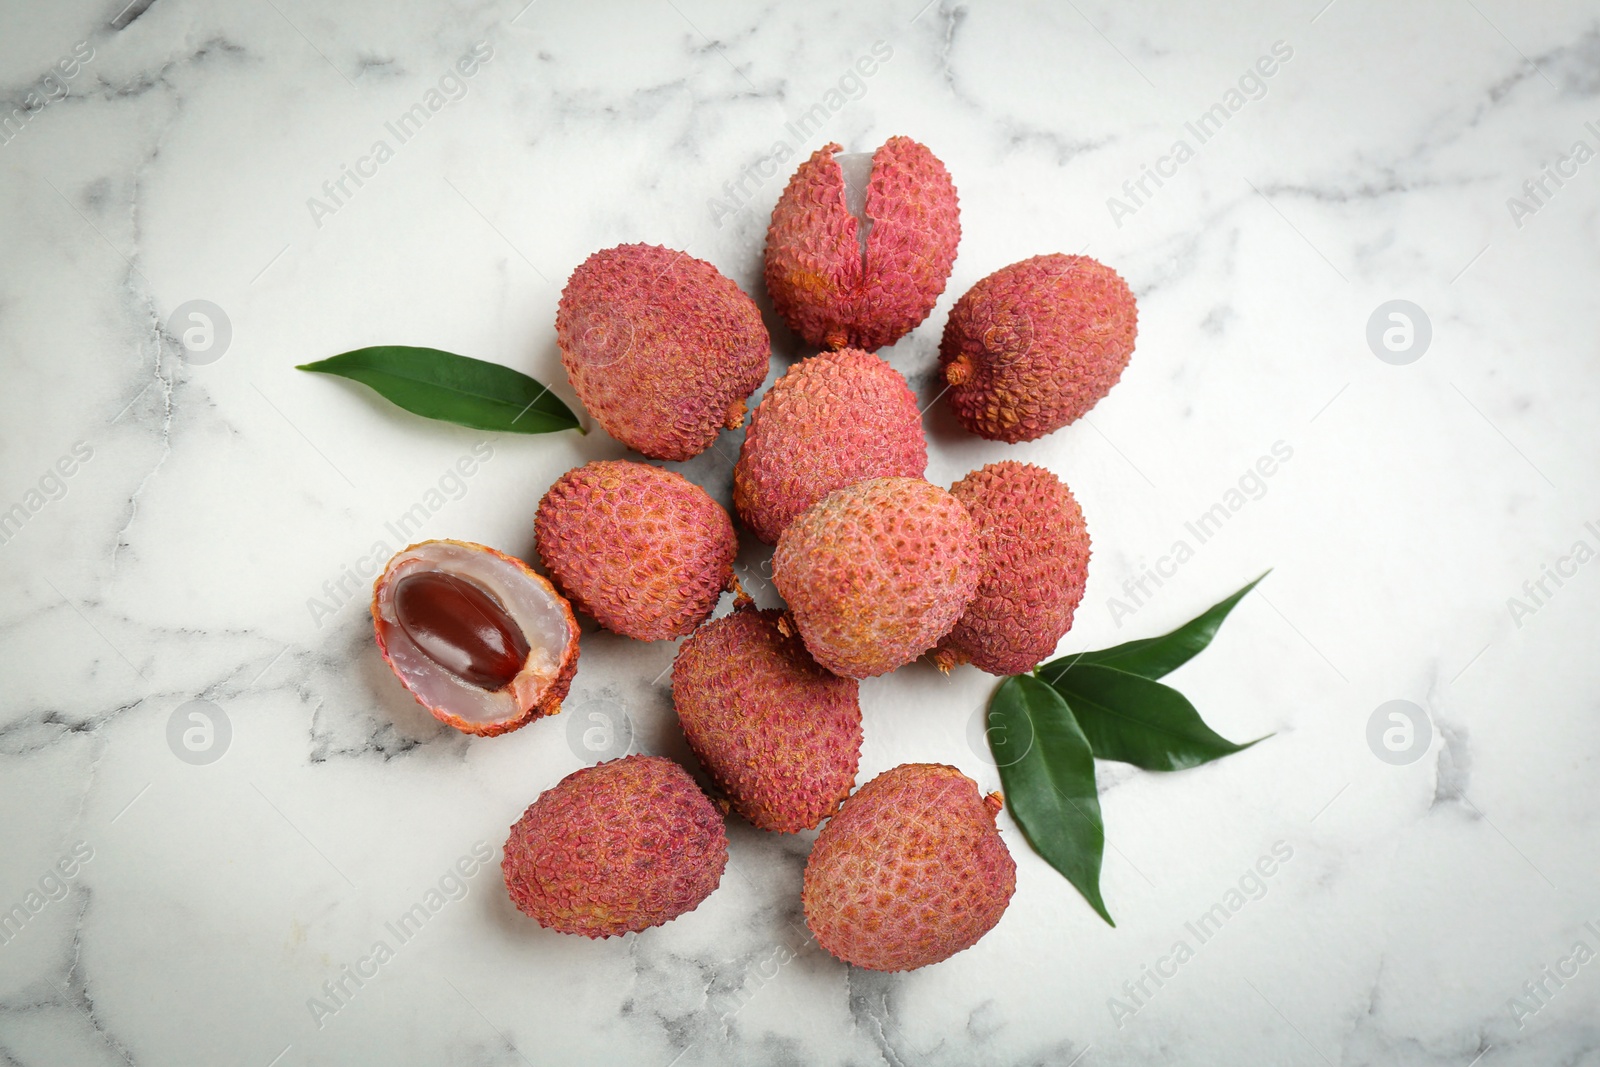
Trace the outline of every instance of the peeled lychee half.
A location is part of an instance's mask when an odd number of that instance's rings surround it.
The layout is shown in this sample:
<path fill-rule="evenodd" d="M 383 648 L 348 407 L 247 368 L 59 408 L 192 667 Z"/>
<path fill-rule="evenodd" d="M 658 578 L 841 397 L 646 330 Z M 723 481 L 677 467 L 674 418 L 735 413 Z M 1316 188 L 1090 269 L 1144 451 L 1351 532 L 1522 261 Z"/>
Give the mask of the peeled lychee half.
<path fill-rule="evenodd" d="M 519 560 L 482 545 L 459 541 L 435 540 L 412 545 L 393 556 L 375 582 L 371 608 L 379 651 L 406 689 L 440 721 L 466 733 L 489 736 L 511 731 L 538 717 L 557 713 L 570 687 L 579 655 L 579 632 L 569 604 L 548 581 Z"/>
<path fill-rule="evenodd" d="M 973 945 L 999 922 L 1015 889 L 1015 864 L 995 826 L 1002 799 L 998 793 L 981 796 L 976 783 L 951 766 L 907 763 L 879 775 L 861 788 L 823 828 L 813 847 L 804 872 L 802 900 L 806 922 L 821 946 L 844 962 L 878 971 L 903 971 L 937 963 Z"/>
<path fill-rule="evenodd" d="M 923 144 L 897 135 L 871 154 L 838 155 L 841 146 L 830 142 L 797 169 L 775 207 L 768 233 L 765 257 L 766 284 L 775 308 L 805 342 L 823 348 L 857 347 L 871 352 L 900 338 L 924 320 L 942 292 L 950 274 L 960 236 L 959 209 L 955 187 L 943 164 Z"/>
<path fill-rule="evenodd" d="M 597 461 L 569 471 L 554 483 L 539 504 L 535 520 L 537 552 L 559 588 L 584 612 L 611 631 L 645 641 L 685 636 L 713 612 L 720 594 L 731 585 L 737 541 L 728 513 L 702 488 L 661 467 L 629 461 Z"/>
<path fill-rule="evenodd" d="M 854 784 L 862 738 L 862 724 L 857 681 L 832 674 L 815 663 L 798 637 L 782 631 L 781 612 L 756 610 L 746 601 L 734 613 L 701 626 L 680 648 L 673 667 L 672 686 L 674 702 L 689 745 L 737 811 L 759 829 L 788 833 L 811 828 L 835 812 Z"/>
<path fill-rule="evenodd" d="M 575 269 L 562 293 L 555 322 L 562 362 L 582 403 L 606 432 L 625 445 L 654 459 L 689 459 L 711 446 L 721 428 L 736 429 L 743 423 L 746 400 L 765 379 L 770 359 L 770 340 L 756 306 L 738 286 L 705 261 L 659 246 L 632 244 L 597 251 Z"/>
<path fill-rule="evenodd" d="M 995 676 L 1025 673 L 1047 658 L 1070 628 L 1086 584 L 1091 542 L 1080 507 L 1067 485 L 1048 469 L 1006 460 L 971 473 L 950 488 L 976 522 L 986 563 L 976 594 L 935 656 L 943 667 L 966 661 Z"/>
<path fill-rule="evenodd" d="M 944 490 L 916 477 L 873 478 L 833 492 L 801 514 L 781 535 L 773 560 L 773 582 L 789 606 L 795 625 L 816 662 L 837 674 L 857 679 L 882 674 L 917 659 L 950 631 L 975 593 L 983 563 L 976 527 L 961 502 Z"/>
<path fill-rule="evenodd" d="M 1014 442 L 1033 440 L 1078 420 L 1112 389 L 1129 361 L 1138 331 L 1135 295 L 1116 271 L 1087 256 L 1053 254 L 1034 257 L 1003 268 L 976 283 L 953 307 L 942 337 L 939 356 L 949 388 L 945 396 L 956 419 L 971 432 L 987 439 Z"/>
<path fill-rule="evenodd" d="M 868 478 L 891 476 L 922 477 L 927 463 L 926 443 L 916 399 L 902 375 L 882 360 L 857 348 L 824 352 L 798 362 L 773 384 L 754 411 L 734 472 L 734 505 L 744 523 L 760 540 L 773 544 L 796 516 L 830 492 Z"/>
<path fill-rule="evenodd" d="M 616 936 L 662 924 L 696 908 L 718 885 L 729 855 L 723 818 L 685 770 L 667 758 L 630 756 L 577 770 L 540 795 L 511 828 L 501 861 L 507 890 L 516 906 L 546 928 L 593 938 Z"/>

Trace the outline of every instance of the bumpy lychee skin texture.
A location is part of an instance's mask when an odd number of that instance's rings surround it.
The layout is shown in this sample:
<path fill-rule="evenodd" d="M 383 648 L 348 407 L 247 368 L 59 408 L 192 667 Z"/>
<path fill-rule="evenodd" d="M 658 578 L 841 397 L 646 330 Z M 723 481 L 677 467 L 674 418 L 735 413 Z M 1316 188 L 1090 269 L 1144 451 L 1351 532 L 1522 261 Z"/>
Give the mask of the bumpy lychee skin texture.
<path fill-rule="evenodd" d="M 712 612 L 722 591 L 730 587 L 737 542 L 728 513 L 701 488 L 658 466 L 628 461 L 597 461 L 570 471 L 555 482 L 539 504 L 534 523 L 538 553 L 557 586 L 576 606 L 609 630 L 641 640 L 660 640 L 686 635 Z"/>
<path fill-rule="evenodd" d="M 1090 539 L 1081 510 L 1068 486 L 1046 468 L 1006 460 L 974 471 L 950 488 L 976 522 L 986 562 L 977 593 L 936 655 L 942 666 L 967 661 L 989 673 L 1003 676 L 1027 672 L 1052 653 L 1069 628 L 1084 592 L 1090 555 Z"/>
<path fill-rule="evenodd" d="M 517 907 L 546 928 L 593 938 L 616 936 L 662 924 L 696 908 L 718 885 L 729 855 L 723 818 L 685 770 L 661 757 L 630 756 L 575 771 L 540 796 L 511 828 L 501 863 L 508 892 Z"/>
<path fill-rule="evenodd" d="M 873 153 L 862 211 L 868 230 L 862 242 L 862 223 L 851 210 L 845 175 L 835 157 L 841 146 L 828 143 L 798 168 L 775 207 L 768 233 L 765 257 L 766 284 L 775 308 L 806 342 L 824 348 L 858 347 L 871 351 L 894 342 L 925 319 L 942 292 L 950 274 L 960 236 L 958 197 L 950 177 L 942 163 L 923 144 L 897 135 Z"/>
<path fill-rule="evenodd" d="M 797 363 L 772 386 L 754 412 L 734 472 L 734 503 L 742 521 L 760 540 L 773 544 L 796 516 L 830 492 L 868 478 L 892 476 L 921 477 L 926 469 L 927 449 L 916 399 L 900 374 L 881 359 L 857 348 L 821 353 Z"/>
<path fill-rule="evenodd" d="M 886 673 L 919 657 L 950 631 L 975 593 L 983 562 L 975 525 L 963 506 L 945 490 L 920 479 L 894 477 L 867 480 L 829 494 L 797 518 L 781 535 L 773 560 L 773 578 L 810 653 L 823 667 L 847 677 L 862 678 Z"/>
<path fill-rule="evenodd" d="M 595 252 L 570 277 L 559 301 L 556 326 L 562 362 L 582 403 L 606 432 L 625 445 L 652 458 L 684 461 L 711 446 L 721 428 L 735 429 L 743 423 L 746 399 L 764 381 L 770 359 L 770 340 L 756 306 L 747 295 L 709 263 L 667 248 L 633 243 Z"/>
<path fill-rule="evenodd" d="M 863 733 L 857 681 L 833 675 L 816 664 L 798 639 L 780 629 L 781 612 L 756 610 L 749 605 L 699 628 L 681 647 L 673 666 L 673 697 L 687 741 L 739 814 L 764 831 L 791 832 L 812 828 L 835 812 L 854 784 Z"/>
<path fill-rule="evenodd" d="M 973 945 L 999 922 L 1015 889 L 1015 864 L 994 824 L 1002 803 L 998 792 L 982 798 L 975 783 L 951 766 L 907 763 L 883 773 L 861 788 L 825 826 L 812 849 L 804 874 L 802 900 L 807 924 L 825 950 L 849 964 L 880 971 L 903 971 L 937 963 Z"/>
<path fill-rule="evenodd" d="M 1137 330 L 1137 301 L 1124 280 L 1113 270 L 1088 257 L 1056 254 L 1035 257 L 1007 266 L 981 280 L 955 303 L 941 340 L 940 359 L 950 389 L 945 396 L 956 418 L 970 431 L 985 438 L 1009 442 L 1033 440 L 1075 421 L 1102 399 L 1118 381 L 1134 349 Z"/>

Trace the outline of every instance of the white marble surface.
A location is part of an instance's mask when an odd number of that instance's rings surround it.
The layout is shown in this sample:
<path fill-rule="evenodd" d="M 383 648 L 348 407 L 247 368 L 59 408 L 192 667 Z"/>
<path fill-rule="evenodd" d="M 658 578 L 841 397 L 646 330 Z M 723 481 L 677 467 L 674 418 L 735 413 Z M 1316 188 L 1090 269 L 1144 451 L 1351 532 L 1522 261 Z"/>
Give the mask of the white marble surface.
<path fill-rule="evenodd" d="M 1583 3 L 1309 1 L 1277 4 L 811 4 L 374 2 L 7 1 L 0 10 L 0 96 L 37 105 L 0 147 L 0 508 L 23 507 L 0 549 L 0 908 L 38 906 L 0 948 L 0 1063 L 13 1064 L 1407 1064 L 1600 1064 L 1600 962 L 1565 963 L 1577 941 L 1600 951 L 1598 563 L 1561 562 L 1579 539 L 1600 549 L 1595 308 L 1600 162 L 1589 160 L 1516 217 L 1506 201 L 1581 140 L 1600 150 L 1600 15 Z M 852 972 L 805 942 L 796 899 L 807 842 L 731 825 L 732 870 L 701 909 L 646 935 L 595 944 L 537 930 L 509 906 L 494 862 L 506 827 L 539 791 L 581 764 L 583 715 L 625 711 L 637 749 L 683 756 L 664 675 L 674 650 L 587 632 L 569 713 L 499 739 L 467 740 L 421 715 L 378 661 L 355 572 L 397 543 L 385 525 L 422 502 L 426 531 L 528 552 L 537 497 L 567 467 L 623 451 L 602 434 L 500 439 L 422 421 L 294 364 L 374 342 L 429 344 L 518 366 L 572 399 L 553 347 L 554 308 L 565 274 L 594 248 L 643 239 L 691 250 L 759 294 L 764 220 L 792 166 L 766 163 L 778 140 L 802 155 L 829 139 L 867 149 L 900 132 L 933 146 L 959 185 L 965 233 L 949 290 L 928 322 L 884 355 L 930 400 L 938 334 L 952 299 L 985 273 L 1033 253 L 1085 249 L 1123 271 L 1141 297 L 1140 345 L 1123 382 L 1086 420 L 1041 442 L 1011 447 L 965 438 L 937 405 L 928 417 L 936 482 L 1005 455 L 1051 464 L 1078 492 L 1096 543 L 1088 594 L 1065 650 L 1159 632 L 1273 565 L 1210 651 L 1174 678 L 1229 737 L 1276 736 L 1241 756 L 1166 777 L 1102 764 L 1111 930 L 1001 821 L 1019 865 L 1018 892 L 1001 925 L 970 952 L 908 976 Z M 904 760 L 947 760 L 993 787 L 998 776 L 968 739 L 992 680 L 919 667 L 865 684 L 864 778 Z M 1280 441 L 1292 457 L 1131 615 L 1111 603 Z M 1432 321 L 1431 347 L 1409 366 L 1380 362 L 1366 342 L 1368 316 L 1390 299 L 1413 300 Z M 1368 748 L 1368 718 L 1393 698 L 1425 707 L 1432 726 L 1422 759 L 1393 767 Z M 196 766 L 174 755 L 168 722 L 195 699 L 221 709 L 232 729 L 221 759 Z M 232 341 L 212 363 L 188 362 L 165 324 L 191 299 L 224 309 Z M 1280 842 L 1293 856 L 1203 945 L 1185 931 Z M 1186 129 L 1278 43 L 1291 54 L 1204 145 Z M 384 939 L 394 951 L 336 1012 L 316 1020 L 309 1002 Z M 683 468 L 726 498 L 737 434 Z M 402 145 L 385 127 L 440 87 L 453 97 Z M 1125 990 L 1182 939 L 1194 955 L 1135 1002 Z M 1548 566 L 1574 571 L 1524 614 L 1507 603 Z M 1172 175 L 1116 215 L 1106 204 L 1148 164 Z M 307 207 L 348 166 L 371 174 L 325 212 Z M 430 900 L 438 910 L 403 944 L 384 925 Z M 820 103 L 827 122 L 803 138 L 787 126 Z M 869 78 L 849 74 L 878 41 L 890 53 Z M 775 328 L 774 375 L 799 351 Z M 467 79 L 449 73 L 475 47 L 488 56 Z M 451 473 L 475 448 L 492 453 L 465 479 Z M 1163 164 L 1179 137 L 1197 151 Z"/>

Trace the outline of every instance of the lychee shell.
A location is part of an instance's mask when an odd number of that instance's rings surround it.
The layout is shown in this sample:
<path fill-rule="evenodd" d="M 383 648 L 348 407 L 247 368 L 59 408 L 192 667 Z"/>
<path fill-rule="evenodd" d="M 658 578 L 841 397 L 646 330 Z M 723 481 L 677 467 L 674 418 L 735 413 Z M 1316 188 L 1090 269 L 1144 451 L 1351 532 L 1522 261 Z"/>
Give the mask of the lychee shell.
<path fill-rule="evenodd" d="M 854 784 L 863 733 L 857 681 L 833 675 L 815 663 L 799 639 L 780 628 L 781 611 L 746 608 L 704 624 L 681 647 L 673 666 L 672 695 L 687 741 L 714 781 L 726 793 L 735 809 L 759 829 L 788 833 L 811 828 L 835 812 Z"/>
<path fill-rule="evenodd" d="M 989 439 L 1014 442 L 1033 440 L 1077 420 L 1103 398 L 1118 381 L 1133 352 L 1137 330 L 1137 303 L 1125 281 L 1112 269 L 1088 257 L 1056 254 L 1039 256 L 1010 265 L 979 281 L 955 303 L 941 339 L 940 360 L 949 389 L 945 398 L 957 420 L 971 432 Z"/>
<path fill-rule="evenodd" d="M 511 828 L 501 861 L 508 893 L 518 908 L 546 928 L 593 938 L 617 936 L 659 925 L 694 909 L 717 887 L 727 861 L 727 840 L 721 816 L 686 771 L 668 759 L 635 755 L 577 770 L 540 795 Z"/>
<path fill-rule="evenodd" d="M 903 971 L 937 963 L 973 945 L 999 922 L 1015 889 L 1015 864 L 995 825 L 1000 796 L 981 797 L 976 783 L 951 766 L 908 763 L 883 773 L 862 787 L 824 827 L 812 849 L 804 872 L 802 902 L 807 924 L 821 946 L 844 962 L 878 971 Z"/>
<path fill-rule="evenodd" d="M 918 405 L 904 378 L 884 361 L 857 348 L 818 354 L 798 362 L 774 383 L 754 411 L 734 472 L 733 501 L 742 521 L 761 541 L 774 544 L 793 518 L 830 492 L 868 478 L 890 476 L 922 477 L 927 465 L 927 449 Z"/>
<path fill-rule="evenodd" d="M 738 543 L 728 514 L 706 491 L 678 474 L 653 465 L 628 461 L 596 461 L 568 472 L 554 483 L 539 504 L 534 523 L 538 554 L 558 587 L 580 609 L 609 630 L 641 640 L 660 640 L 686 635 L 712 612 L 722 591 L 729 587 Z"/>

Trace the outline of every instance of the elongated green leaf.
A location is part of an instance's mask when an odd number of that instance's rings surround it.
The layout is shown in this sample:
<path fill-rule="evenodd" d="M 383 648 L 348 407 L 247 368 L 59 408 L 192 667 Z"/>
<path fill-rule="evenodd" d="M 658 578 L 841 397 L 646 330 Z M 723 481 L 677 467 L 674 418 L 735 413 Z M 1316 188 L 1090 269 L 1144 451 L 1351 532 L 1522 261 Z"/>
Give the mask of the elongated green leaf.
<path fill-rule="evenodd" d="M 1192 767 L 1246 749 L 1261 739 L 1240 745 L 1227 740 L 1207 726 L 1189 700 L 1175 689 L 1148 678 L 1096 664 L 1080 664 L 1053 685 L 1071 707 L 1097 758 L 1126 762 L 1147 770 L 1170 771 Z"/>
<path fill-rule="evenodd" d="M 1239 601 L 1269 573 L 1271 569 L 1192 620 L 1164 635 L 1131 641 L 1106 649 L 1081 653 L 1051 661 L 1038 668 L 1036 673 L 1053 684 L 1080 664 L 1098 664 L 1152 679 L 1158 679 L 1185 663 L 1209 645 L 1223 621 Z"/>
<path fill-rule="evenodd" d="M 1037 852 L 1074 885 L 1108 924 L 1115 926 L 1101 896 L 1099 882 L 1105 839 L 1090 745 L 1068 705 L 1057 691 L 1030 675 L 1007 677 L 990 702 L 988 736 L 1002 781 L 1006 806 Z"/>
<path fill-rule="evenodd" d="M 542 383 L 508 367 L 431 348 L 403 346 L 372 346 L 300 366 L 296 369 L 341 376 L 365 384 L 398 406 L 419 415 L 486 431 L 542 433 L 581 427 L 574 413 Z"/>

